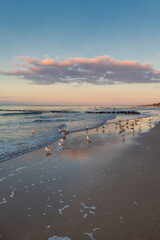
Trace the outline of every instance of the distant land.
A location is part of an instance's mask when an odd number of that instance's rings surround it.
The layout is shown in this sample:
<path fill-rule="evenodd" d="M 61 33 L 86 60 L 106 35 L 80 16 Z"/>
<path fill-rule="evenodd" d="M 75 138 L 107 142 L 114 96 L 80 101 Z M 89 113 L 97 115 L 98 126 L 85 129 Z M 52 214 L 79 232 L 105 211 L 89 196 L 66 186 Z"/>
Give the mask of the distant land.
<path fill-rule="evenodd" d="M 160 103 L 154 103 L 152 104 L 142 105 L 140 106 L 147 107 L 160 107 Z"/>
<path fill-rule="evenodd" d="M 160 103 L 154 103 L 153 106 L 160 107 Z"/>

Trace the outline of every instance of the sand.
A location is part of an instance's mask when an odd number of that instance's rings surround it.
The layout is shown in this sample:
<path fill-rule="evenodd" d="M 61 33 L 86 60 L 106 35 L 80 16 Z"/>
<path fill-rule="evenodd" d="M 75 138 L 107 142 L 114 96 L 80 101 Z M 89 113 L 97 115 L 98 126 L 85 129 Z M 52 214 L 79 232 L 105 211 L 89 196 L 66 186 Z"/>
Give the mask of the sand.
<path fill-rule="evenodd" d="M 104 134 L 98 133 L 94 130 L 88 133 L 84 132 L 71 135 L 63 151 L 58 154 L 53 151 L 53 155 L 46 156 L 44 148 L 0 164 L 0 239 L 7 240 L 78 240 L 117 240 L 121 239 L 126 240 L 147 240 L 151 239 L 156 240 L 160 240 L 160 128 L 159 124 L 148 132 L 143 134 L 130 135 L 124 140 L 120 137 L 115 137 Z M 86 135 L 90 134 L 92 140 L 90 144 L 86 144 Z"/>

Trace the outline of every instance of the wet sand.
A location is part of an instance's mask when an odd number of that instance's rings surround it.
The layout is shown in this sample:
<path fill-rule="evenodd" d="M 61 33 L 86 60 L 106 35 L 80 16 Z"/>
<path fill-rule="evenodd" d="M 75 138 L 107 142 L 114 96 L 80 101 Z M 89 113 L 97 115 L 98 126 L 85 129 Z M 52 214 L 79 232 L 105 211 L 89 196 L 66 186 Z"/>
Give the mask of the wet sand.
<path fill-rule="evenodd" d="M 124 141 L 120 136 L 115 137 L 95 130 L 70 135 L 63 151 L 57 155 L 53 150 L 53 155 L 46 156 L 44 149 L 29 153 L 7 162 L 1 163 L 0 168 L 0 239 L 7 240 L 41 240 L 56 239 L 52 236 L 67 237 L 72 240 L 107 240 L 116 240 L 120 239 L 125 240 L 160 240 L 160 149 L 159 145 L 160 141 L 160 125 L 156 125 L 156 127 L 146 133 L 133 136 L 129 135 Z M 86 137 L 89 133 L 92 140 L 90 144 L 86 144 Z"/>

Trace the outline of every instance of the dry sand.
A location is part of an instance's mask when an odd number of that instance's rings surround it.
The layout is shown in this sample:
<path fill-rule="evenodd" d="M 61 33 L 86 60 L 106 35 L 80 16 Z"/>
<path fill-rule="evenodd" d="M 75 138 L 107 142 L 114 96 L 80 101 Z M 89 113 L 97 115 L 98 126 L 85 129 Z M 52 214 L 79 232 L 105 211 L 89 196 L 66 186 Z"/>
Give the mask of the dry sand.
<path fill-rule="evenodd" d="M 47 240 L 52 236 L 67 237 L 72 240 L 122 240 L 160 240 L 160 125 L 158 125 L 147 133 L 128 138 L 123 142 L 121 137 L 104 137 L 100 133 L 92 137 L 92 142 L 86 145 L 86 132 L 73 134 L 62 152 L 56 156 L 46 156 L 43 149 L 27 154 L 7 162 L 1 163 L 0 168 L 0 240 Z M 91 130 L 93 135 L 95 130 Z"/>

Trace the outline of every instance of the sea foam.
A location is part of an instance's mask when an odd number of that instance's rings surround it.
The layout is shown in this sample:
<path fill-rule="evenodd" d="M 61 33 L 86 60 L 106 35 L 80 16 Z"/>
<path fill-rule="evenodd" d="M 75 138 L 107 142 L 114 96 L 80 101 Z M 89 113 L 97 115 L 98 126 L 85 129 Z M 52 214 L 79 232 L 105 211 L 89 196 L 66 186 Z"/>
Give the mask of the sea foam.
<path fill-rule="evenodd" d="M 49 237 L 48 240 L 71 240 L 71 239 L 67 237 L 63 237 L 53 236 L 54 237 Z"/>

